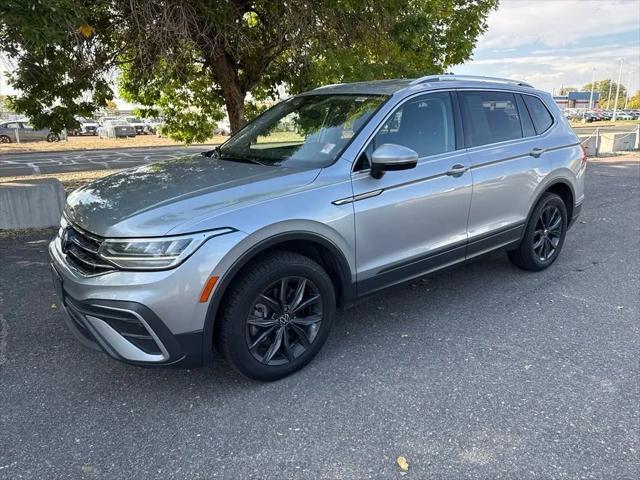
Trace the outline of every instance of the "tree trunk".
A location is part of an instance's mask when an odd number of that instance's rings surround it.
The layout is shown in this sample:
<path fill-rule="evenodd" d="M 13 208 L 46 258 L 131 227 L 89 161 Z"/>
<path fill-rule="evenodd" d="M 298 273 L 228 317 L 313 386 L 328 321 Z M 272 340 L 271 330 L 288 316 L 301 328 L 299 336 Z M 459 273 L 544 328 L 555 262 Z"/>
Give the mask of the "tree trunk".
<path fill-rule="evenodd" d="M 230 85 L 226 87 L 221 84 L 221 86 L 230 123 L 231 133 L 235 133 L 246 124 L 244 113 L 244 100 L 245 94 L 235 85 Z"/>
<path fill-rule="evenodd" d="M 230 56 L 225 53 L 221 45 L 212 52 L 209 63 L 214 78 L 221 88 L 225 103 L 229 119 L 232 134 L 236 132 L 243 127 L 246 122 L 244 114 L 244 103 L 246 92 L 241 85 L 236 66 Z"/>

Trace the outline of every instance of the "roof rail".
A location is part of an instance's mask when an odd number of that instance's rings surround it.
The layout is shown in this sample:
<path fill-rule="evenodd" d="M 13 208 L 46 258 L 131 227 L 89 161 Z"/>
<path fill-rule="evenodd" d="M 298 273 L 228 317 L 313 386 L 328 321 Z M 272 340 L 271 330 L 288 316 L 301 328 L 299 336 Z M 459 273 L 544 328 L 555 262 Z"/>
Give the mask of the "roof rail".
<path fill-rule="evenodd" d="M 443 75 L 430 75 L 421 77 L 414 80 L 409 85 L 415 85 L 423 83 L 443 81 L 460 80 L 467 80 L 513 84 L 533 88 L 532 85 L 522 81 L 496 77 L 490 77 L 467 75 L 441 74 Z"/>

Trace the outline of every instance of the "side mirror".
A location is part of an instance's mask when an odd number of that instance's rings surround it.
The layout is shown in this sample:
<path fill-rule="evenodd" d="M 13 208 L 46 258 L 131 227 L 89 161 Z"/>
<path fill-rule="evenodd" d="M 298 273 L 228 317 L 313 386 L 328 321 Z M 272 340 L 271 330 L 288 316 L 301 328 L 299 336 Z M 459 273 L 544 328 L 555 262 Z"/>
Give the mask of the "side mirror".
<path fill-rule="evenodd" d="M 371 176 L 377 179 L 381 178 L 386 171 L 404 170 L 413 168 L 417 165 L 418 157 L 418 153 L 411 149 L 400 145 L 387 143 L 382 145 L 375 150 L 372 155 Z"/>

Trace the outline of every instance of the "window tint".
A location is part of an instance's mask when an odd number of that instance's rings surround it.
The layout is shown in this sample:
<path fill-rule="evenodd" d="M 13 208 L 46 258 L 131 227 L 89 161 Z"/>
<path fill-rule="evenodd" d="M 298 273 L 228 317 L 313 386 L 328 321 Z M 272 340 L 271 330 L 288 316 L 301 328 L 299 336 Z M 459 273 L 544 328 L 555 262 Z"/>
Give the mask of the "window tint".
<path fill-rule="evenodd" d="M 392 143 L 408 147 L 417 152 L 420 157 L 430 156 L 455 150 L 455 134 L 451 98 L 449 92 L 442 92 L 425 95 L 409 101 L 405 103 L 394 112 L 374 137 L 373 144 L 374 149 L 385 143 Z"/>
<path fill-rule="evenodd" d="M 553 118 L 543 103 L 539 98 L 528 95 L 523 95 L 524 99 L 533 120 L 537 133 L 540 134 L 549 129 L 553 123 Z"/>
<path fill-rule="evenodd" d="M 12 122 L 4 124 L 4 128 L 9 128 L 11 129 L 20 128 L 18 123 L 16 122 Z"/>
<path fill-rule="evenodd" d="M 514 94 L 504 92 L 484 91 L 469 91 L 459 93 L 464 125 L 465 139 L 468 146 L 476 146 L 500 142 L 523 137 L 521 125 Z"/>
<path fill-rule="evenodd" d="M 532 121 L 521 95 L 516 95 L 517 104 L 518 110 L 520 116 L 523 132 L 523 137 L 529 137 L 537 135 Z"/>

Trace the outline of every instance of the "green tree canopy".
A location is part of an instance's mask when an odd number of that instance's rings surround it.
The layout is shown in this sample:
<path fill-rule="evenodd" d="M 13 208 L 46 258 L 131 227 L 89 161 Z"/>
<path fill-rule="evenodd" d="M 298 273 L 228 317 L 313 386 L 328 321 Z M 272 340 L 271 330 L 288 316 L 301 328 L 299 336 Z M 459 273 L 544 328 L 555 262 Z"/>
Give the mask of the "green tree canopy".
<path fill-rule="evenodd" d="M 638 90 L 633 96 L 629 98 L 628 104 L 628 108 L 631 109 L 640 109 L 640 90 Z"/>
<path fill-rule="evenodd" d="M 234 132 L 244 124 L 247 115 L 259 111 L 256 101 L 273 98 L 282 87 L 293 93 L 327 83 L 386 78 L 408 77 L 441 72 L 468 59 L 479 36 L 485 31 L 487 15 L 497 6 L 497 0 L 292 0 L 285 2 L 266 0 L 55 0 L 39 1 L 5 0 L 0 7 L 0 40 L 8 57 L 17 67 L 9 80 L 22 94 L 14 101 L 17 109 L 32 118 L 34 124 L 59 129 L 75 125 L 74 115 L 89 116 L 113 97 L 112 86 L 115 72 L 123 72 L 119 81 L 120 93 L 125 99 L 149 107 L 142 112 L 155 115 L 160 108 L 167 121 L 166 133 L 185 142 L 201 139 L 226 109 Z"/>
<path fill-rule="evenodd" d="M 594 81 L 594 91 L 599 92 L 600 95 L 598 105 L 601 108 L 614 108 L 615 100 L 616 96 L 617 82 L 610 79 Z M 618 96 L 618 108 L 624 107 L 627 91 L 626 87 L 620 83 L 620 90 Z M 590 91 L 593 84 L 589 83 L 583 86 L 583 91 Z"/>

